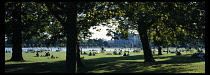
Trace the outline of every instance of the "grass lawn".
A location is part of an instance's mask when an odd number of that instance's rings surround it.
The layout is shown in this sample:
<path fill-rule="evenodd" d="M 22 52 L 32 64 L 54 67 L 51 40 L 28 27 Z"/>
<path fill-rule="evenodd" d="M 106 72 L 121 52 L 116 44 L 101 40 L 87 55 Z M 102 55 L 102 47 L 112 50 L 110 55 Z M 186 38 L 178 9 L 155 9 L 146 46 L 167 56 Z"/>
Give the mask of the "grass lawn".
<path fill-rule="evenodd" d="M 183 51 L 181 56 L 177 56 L 174 54 L 163 52 L 163 55 L 157 55 L 157 51 L 154 55 L 154 58 L 156 62 L 150 62 L 144 63 L 144 57 L 142 52 L 138 53 L 131 53 L 131 56 L 111 55 L 104 55 L 107 53 L 112 53 L 111 51 L 107 51 L 104 53 L 96 54 L 96 56 L 95 56 L 81 55 L 82 58 L 84 56 L 84 60 L 82 60 L 85 66 L 81 67 L 78 68 L 78 73 L 205 73 L 205 58 L 191 58 L 189 57 L 193 54 L 189 52 L 188 53 L 184 52 Z M 47 59 L 51 57 L 35 57 L 35 53 L 23 53 L 23 58 L 27 61 L 19 62 L 8 61 L 11 57 L 11 53 L 5 53 L 5 72 L 8 73 L 64 73 L 65 71 L 65 58 L 66 54 L 64 50 L 60 52 L 50 52 L 52 56 L 53 55 L 61 58 L 53 59 Z M 42 55 L 45 55 L 44 51 L 43 53 L 39 53 Z M 89 53 L 88 50 L 87 53 Z"/>

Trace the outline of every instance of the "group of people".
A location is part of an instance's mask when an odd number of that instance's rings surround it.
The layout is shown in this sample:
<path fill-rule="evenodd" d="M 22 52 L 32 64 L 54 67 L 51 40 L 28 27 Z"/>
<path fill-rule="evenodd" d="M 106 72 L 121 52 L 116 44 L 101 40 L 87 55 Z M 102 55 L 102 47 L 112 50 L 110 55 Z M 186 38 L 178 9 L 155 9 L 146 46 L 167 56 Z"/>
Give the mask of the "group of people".
<path fill-rule="evenodd" d="M 51 54 L 51 59 L 59 58 L 60 57 L 55 57 L 52 55 Z"/>
<path fill-rule="evenodd" d="M 45 55 L 40 55 L 40 57 L 50 56 L 50 53 L 49 52 L 45 52 Z M 52 54 L 51 57 L 53 59 L 58 58 L 60 57 L 54 57 Z M 39 53 L 37 51 L 36 56 L 39 57 Z"/>
<path fill-rule="evenodd" d="M 96 52 L 90 52 L 89 55 L 87 52 L 83 52 L 83 54 L 87 54 L 90 56 L 95 56 Z"/>
<path fill-rule="evenodd" d="M 123 56 L 129 56 L 130 56 L 130 52 L 129 51 L 127 55 L 126 54 L 126 52 L 124 52 Z"/>
<path fill-rule="evenodd" d="M 86 52 L 81 53 L 86 55 L 87 54 L 90 56 L 97 56 L 95 55 L 99 52 L 93 51 L 90 50 L 89 54 Z"/>
<path fill-rule="evenodd" d="M 95 52 L 91 53 L 90 51 L 89 56 L 97 56 L 95 54 L 97 53 Z"/>
<path fill-rule="evenodd" d="M 117 53 L 116 49 L 113 53 L 114 55 L 118 55 L 126 56 L 130 56 L 130 52 L 129 51 L 125 51 L 123 55 L 122 55 L 122 51 L 121 49 L 119 53 Z M 125 53 L 128 52 L 127 54 Z"/>
<path fill-rule="evenodd" d="M 7 49 L 5 53 L 10 53 L 12 52 L 8 50 Z"/>
<path fill-rule="evenodd" d="M 121 55 L 122 54 L 122 50 L 121 49 L 119 53 L 117 53 L 116 49 L 113 53 L 115 55 Z M 123 55 L 124 56 L 130 56 L 130 52 L 129 51 L 125 51 Z M 128 54 L 125 53 L 128 52 Z"/>
<path fill-rule="evenodd" d="M 45 55 L 41 55 L 41 57 L 46 56 L 50 56 L 50 53 L 49 52 L 45 52 Z M 39 57 L 39 53 L 37 51 L 36 56 Z"/>
<path fill-rule="evenodd" d="M 121 49 L 119 53 L 117 53 L 116 49 L 113 53 L 115 55 L 121 55 L 122 54 L 122 50 Z"/>
<path fill-rule="evenodd" d="M 130 52 L 129 51 L 125 51 L 123 55 L 122 55 L 122 51 L 121 49 L 118 53 L 116 49 L 115 49 L 113 53 L 115 55 L 116 55 L 129 56 L 130 56 Z M 97 53 L 95 52 L 91 52 L 90 50 L 89 54 L 85 52 L 81 53 L 82 54 L 88 54 L 88 56 L 96 56 Z M 112 55 L 112 53 L 108 53 L 105 55 Z M 104 48 L 102 46 L 102 51 L 104 51 Z M 128 52 L 127 54 L 125 53 Z"/>

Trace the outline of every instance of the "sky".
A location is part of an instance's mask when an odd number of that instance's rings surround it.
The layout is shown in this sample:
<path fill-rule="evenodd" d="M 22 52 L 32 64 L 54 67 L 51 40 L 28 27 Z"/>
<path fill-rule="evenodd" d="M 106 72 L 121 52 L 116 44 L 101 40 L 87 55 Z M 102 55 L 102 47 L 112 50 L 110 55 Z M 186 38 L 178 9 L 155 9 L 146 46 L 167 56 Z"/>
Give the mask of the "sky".
<path fill-rule="evenodd" d="M 92 32 L 93 32 L 92 37 L 89 39 L 94 39 L 99 38 L 97 39 L 101 38 L 102 40 L 102 38 L 107 40 L 111 40 L 112 37 L 110 37 L 106 36 L 107 32 L 106 29 L 109 27 L 104 26 L 97 26 L 97 28 L 95 29 L 94 30 L 92 26 L 89 30 Z M 138 34 L 138 32 L 136 30 L 132 31 L 136 34 Z M 101 29 L 99 33 L 99 31 L 96 31 L 96 29 Z M 110 29 L 111 28 L 109 28 L 109 29 Z"/>
<path fill-rule="evenodd" d="M 94 39 L 98 38 L 99 40 L 99 38 L 109 40 L 111 40 L 112 37 L 110 37 L 106 36 L 107 30 L 106 32 L 107 27 L 105 26 L 97 26 L 97 28 L 95 29 L 94 30 L 92 26 L 89 30 L 92 32 L 93 32 L 92 37 L 89 39 Z M 99 31 L 96 31 L 96 29 L 101 29 L 100 33 Z M 7 39 L 6 34 L 5 36 L 5 42 Z M 50 36 L 49 35 L 49 37 L 50 37 Z"/>
<path fill-rule="evenodd" d="M 92 32 L 93 32 L 92 37 L 89 39 L 94 39 L 99 38 L 97 39 L 101 38 L 102 40 L 102 38 L 107 40 L 111 40 L 111 37 L 106 36 L 107 30 L 106 32 L 107 27 L 106 26 L 102 27 L 104 26 L 97 26 L 96 30 L 97 29 L 101 29 L 99 33 L 99 31 L 97 31 L 91 27 L 89 30 Z"/>

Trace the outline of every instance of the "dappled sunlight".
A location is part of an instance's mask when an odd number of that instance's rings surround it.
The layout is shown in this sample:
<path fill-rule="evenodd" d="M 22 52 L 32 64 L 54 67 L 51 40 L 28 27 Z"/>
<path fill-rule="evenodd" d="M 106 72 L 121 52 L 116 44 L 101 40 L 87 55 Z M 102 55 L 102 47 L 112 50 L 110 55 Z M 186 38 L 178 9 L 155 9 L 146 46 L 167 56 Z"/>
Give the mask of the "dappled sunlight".
<path fill-rule="evenodd" d="M 30 1 L 32 2 L 5 2 L 5 70 L 6 73 L 65 73 L 63 72 L 72 73 L 205 73 L 205 1 L 197 2 L 121 2 L 36 2 Z"/>
<path fill-rule="evenodd" d="M 144 62 L 144 57 L 143 53 L 131 53 L 131 56 L 111 55 L 105 55 L 106 53 L 110 53 L 112 52 L 108 51 L 104 53 L 95 54 L 98 56 L 94 56 L 82 55 L 80 56 L 82 57 L 84 56 L 84 60 L 83 58 L 82 62 L 84 65 L 83 67 L 79 67 L 78 69 L 78 73 L 205 73 L 205 58 L 190 58 L 191 54 L 185 54 L 178 56 L 174 54 L 167 54 L 163 53 L 163 55 L 153 55 L 155 60 L 155 62 Z M 61 73 L 65 72 L 65 52 L 58 53 L 54 52 L 50 53 L 61 58 L 56 59 L 48 59 L 48 57 L 33 57 L 36 55 L 32 54 L 28 54 L 24 53 L 23 56 L 24 56 L 26 61 L 21 62 L 7 61 L 5 58 L 5 72 L 8 73 Z M 12 56 L 6 56 L 7 59 L 11 57 Z"/>
<path fill-rule="evenodd" d="M 156 62 L 150 62 L 144 63 L 143 56 L 141 55 L 135 55 L 131 57 L 133 58 L 127 57 L 102 57 L 97 59 L 87 60 L 86 60 L 83 62 L 90 63 L 88 66 L 81 68 L 80 73 L 195 73 L 197 72 L 193 72 L 198 68 L 196 67 L 191 66 L 196 64 L 194 63 L 202 62 L 206 59 L 199 60 L 199 61 L 195 58 L 190 58 L 190 54 L 178 56 L 171 54 L 163 54 L 165 55 L 158 56 L 154 56 Z M 200 69 L 199 73 L 206 73 L 202 71 L 206 70 L 204 68 L 204 64 L 199 64 L 197 65 L 201 68 Z M 96 62 L 91 62 L 91 61 L 95 61 Z M 83 69 L 87 68 L 86 69 L 86 70 Z M 88 67 L 88 71 L 87 69 Z M 110 60 L 107 60 L 108 59 Z M 192 65 L 189 65 L 190 64 Z M 108 71 L 110 72 L 107 72 Z"/>

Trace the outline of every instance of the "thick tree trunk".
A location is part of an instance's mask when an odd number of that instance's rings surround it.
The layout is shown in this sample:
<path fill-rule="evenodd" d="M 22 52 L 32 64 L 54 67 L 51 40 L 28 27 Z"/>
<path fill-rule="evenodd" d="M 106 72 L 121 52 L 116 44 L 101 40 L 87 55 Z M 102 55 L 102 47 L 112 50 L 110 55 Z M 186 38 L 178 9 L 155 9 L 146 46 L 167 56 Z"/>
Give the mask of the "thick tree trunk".
<path fill-rule="evenodd" d="M 162 47 L 159 46 L 158 49 L 158 55 L 162 55 Z"/>
<path fill-rule="evenodd" d="M 13 30 L 12 39 L 12 45 L 13 43 L 12 50 L 12 56 L 10 60 L 11 61 L 23 61 L 24 60 L 22 56 L 22 44 L 21 46 L 22 42 L 22 36 L 21 31 L 22 31 L 21 16 L 21 11 L 20 13 L 21 9 L 21 5 L 20 4 L 15 7 L 16 8 L 13 12 L 14 18 L 15 19 L 17 20 L 13 23 L 13 28 L 12 32 Z"/>
<path fill-rule="evenodd" d="M 70 11 L 66 13 L 68 13 L 67 16 L 66 25 L 65 23 L 64 27 L 67 32 L 67 45 L 66 58 L 66 62 L 67 72 L 70 73 L 77 73 L 77 26 L 76 28 L 77 20 L 77 4 L 75 3 L 70 3 L 67 10 L 68 10 Z"/>
<path fill-rule="evenodd" d="M 74 39 L 75 36 L 72 35 L 77 33 L 70 33 L 70 31 L 68 31 L 67 36 L 67 43 L 66 58 L 66 64 L 67 72 L 70 73 L 76 73 L 77 71 L 77 63 L 76 65 L 77 61 L 76 58 L 77 58 L 76 54 L 77 55 L 76 45 L 76 41 Z"/>
<path fill-rule="evenodd" d="M 13 43 L 12 50 L 12 56 L 10 60 L 11 61 L 23 61 L 24 60 L 22 56 L 22 45 L 21 47 L 22 40 L 21 31 L 18 31 L 17 29 L 17 31 L 13 33 L 12 38 L 12 45 Z"/>
<path fill-rule="evenodd" d="M 142 44 L 144 53 L 144 57 L 145 61 L 143 62 L 154 62 L 155 61 L 153 57 L 152 52 L 150 47 L 147 33 L 147 29 L 139 28 L 138 30 Z M 142 29 L 142 30 L 141 31 L 141 29 Z"/>
<path fill-rule="evenodd" d="M 67 43 L 66 47 L 67 45 L 66 49 L 67 47 L 66 54 L 66 72 L 69 73 L 77 73 L 77 24 L 76 26 L 77 22 L 77 3 L 75 2 L 67 3 L 69 4 L 65 7 L 66 11 L 65 9 L 66 12 L 64 12 L 68 15 L 66 15 L 67 19 L 65 20 L 63 20 L 63 19 L 59 17 L 59 15 L 55 13 L 56 11 L 55 12 L 52 8 L 51 10 L 52 5 L 48 2 L 46 4 L 47 8 L 48 7 L 50 11 L 57 19 L 63 26 L 67 35 Z"/>

